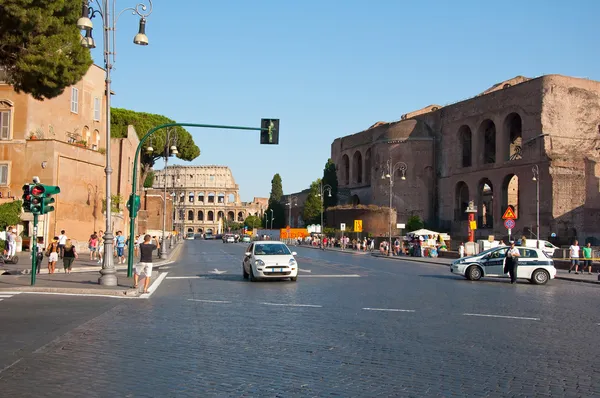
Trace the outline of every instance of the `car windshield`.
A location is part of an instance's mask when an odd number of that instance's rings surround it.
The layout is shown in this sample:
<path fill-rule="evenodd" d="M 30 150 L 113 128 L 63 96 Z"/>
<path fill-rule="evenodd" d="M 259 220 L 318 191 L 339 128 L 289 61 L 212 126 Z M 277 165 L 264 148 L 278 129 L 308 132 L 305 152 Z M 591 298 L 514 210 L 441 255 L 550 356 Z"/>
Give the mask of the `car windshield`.
<path fill-rule="evenodd" d="M 290 255 L 291 253 L 287 246 L 283 244 L 255 244 L 254 255 Z"/>

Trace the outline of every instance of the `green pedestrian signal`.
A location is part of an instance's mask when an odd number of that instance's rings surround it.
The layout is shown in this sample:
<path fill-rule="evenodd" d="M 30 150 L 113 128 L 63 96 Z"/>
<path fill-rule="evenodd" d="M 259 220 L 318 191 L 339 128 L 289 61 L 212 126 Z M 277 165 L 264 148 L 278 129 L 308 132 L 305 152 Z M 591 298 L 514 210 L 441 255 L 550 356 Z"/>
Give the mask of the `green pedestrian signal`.
<path fill-rule="evenodd" d="M 53 206 L 49 206 L 54 203 L 55 203 L 55 199 L 51 196 L 60 193 L 60 188 L 57 186 L 52 186 L 41 184 L 35 184 L 31 189 L 31 193 L 32 197 L 31 202 L 31 212 L 35 214 L 46 214 L 55 210 Z"/>
<path fill-rule="evenodd" d="M 131 219 L 136 217 L 141 205 L 140 199 L 140 195 L 135 195 L 135 197 L 133 200 L 133 207 L 132 204 L 132 196 L 131 194 L 127 202 L 126 206 L 130 214 Z"/>
<path fill-rule="evenodd" d="M 260 144 L 274 145 L 278 145 L 279 131 L 279 119 L 261 119 Z"/>
<path fill-rule="evenodd" d="M 31 198 L 32 200 L 31 191 L 31 184 L 26 184 L 22 186 L 23 193 L 22 198 L 23 202 L 22 207 L 24 212 L 31 212 Z"/>

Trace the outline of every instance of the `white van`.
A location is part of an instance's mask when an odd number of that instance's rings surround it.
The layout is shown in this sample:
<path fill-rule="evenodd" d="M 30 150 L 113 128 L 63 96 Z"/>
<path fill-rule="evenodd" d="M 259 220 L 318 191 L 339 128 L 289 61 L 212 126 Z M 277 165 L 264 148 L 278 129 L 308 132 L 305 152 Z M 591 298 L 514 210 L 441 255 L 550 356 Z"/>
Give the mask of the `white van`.
<path fill-rule="evenodd" d="M 538 241 L 539 243 L 539 248 L 541 249 L 551 257 L 553 256 L 555 251 L 555 250 L 559 248 L 553 245 L 553 244 L 549 242 L 544 240 L 530 239 L 526 239 L 525 246 L 526 247 L 534 248 L 538 248 Z"/>

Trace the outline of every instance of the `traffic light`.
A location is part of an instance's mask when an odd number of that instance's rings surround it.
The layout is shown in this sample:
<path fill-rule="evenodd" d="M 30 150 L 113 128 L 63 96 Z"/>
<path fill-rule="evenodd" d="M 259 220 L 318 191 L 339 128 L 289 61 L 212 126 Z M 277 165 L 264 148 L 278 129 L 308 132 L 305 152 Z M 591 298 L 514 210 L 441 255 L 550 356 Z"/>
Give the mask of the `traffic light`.
<path fill-rule="evenodd" d="M 279 132 L 279 119 L 261 119 L 260 144 L 274 145 L 278 144 Z"/>
<path fill-rule="evenodd" d="M 23 193 L 22 197 L 23 201 L 22 207 L 24 212 L 31 212 L 31 198 L 32 200 L 31 193 L 31 184 L 26 184 L 22 186 Z"/>
<path fill-rule="evenodd" d="M 31 189 L 31 193 L 32 197 L 31 202 L 31 212 L 35 214 L 46 214 L 50 212 L 54 211 L 54 206 L 49 206 L 55 202 L 55 200 L 52 195 L 60 193 L 60 188 L 57 186 L 52 186 L 41 184 L 35 184 Z"/>
<path fill-rule="evenodd" d="M 132 196 L 131 194 L 127 202 L 126 206 L 130 214 L 131 219 L 136 217 L 141 205 L 140 202 L 140 196 L 135 194 L 135 198 L 133 200 L 134 205 L 132 209 Z"/>

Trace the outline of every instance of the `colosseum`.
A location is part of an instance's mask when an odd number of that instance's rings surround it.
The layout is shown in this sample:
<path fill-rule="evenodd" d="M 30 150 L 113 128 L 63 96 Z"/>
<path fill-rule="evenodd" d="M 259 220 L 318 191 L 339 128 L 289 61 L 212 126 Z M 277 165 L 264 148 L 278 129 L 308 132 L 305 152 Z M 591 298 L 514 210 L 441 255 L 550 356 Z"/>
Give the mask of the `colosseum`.
<path fill-rule="evenodd" d="M 182 166 L 176 165 L 155 171 L 155 177 L 153 188 L 155 192 L 163 192 L 165 182 L 167 191 L 173 200 L 172 223 L 174 230 L 184 233 L 211 233 L 216 234 L 224 232 L 227 222 L 243 222 L 247 216 L 252 215 L 262 216 L 267 207 L 268 198 L 254 198 L 252 202 L 241 202 L 239 195 L 239 188 L 229 167 L 212 165 L 208 166 Z M 149 225 L 149 228 L 161 228 L 156 225 Z"/>
<path fill-rule="evenodd" d="M 393 179 L 392 207 L 397 210 L 398 222 L 404 222 L 412 215 L 418 215 L 431 227 L 450 232 L 455 239 L 465 239 L 468 232 L 466 208 L 471 200 L 478 207 L 476 238 L 503 237 L 508 234 L 501 218 L 509 204 L 514 208 L 517 217 L 513 235 L 536 237 L 538 216 L 541 240 L 551 238 L 563 244 L 576 237 L 597 244 L 600 237 L 600 165 L 600 82 L 558 75 L 546 75 L 531 79 L 520 76 L 497 84 L 475 97 L 446 106 L 434 105 L 401 116 L 399 121 L 377 123 L 362 132 L 335 139 L 331 147 L 331 156 L 337 167 L 339 185 L 350 203 L 389 205 L 390 178 L 386 178 L 391 164 Z"/>

